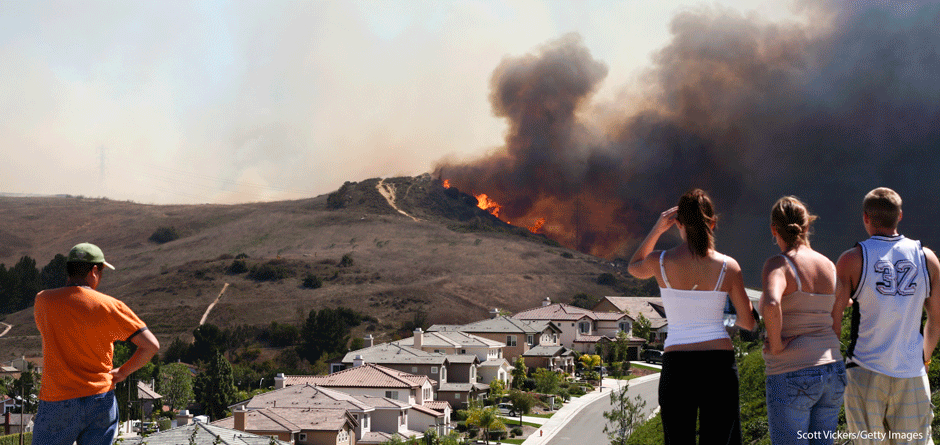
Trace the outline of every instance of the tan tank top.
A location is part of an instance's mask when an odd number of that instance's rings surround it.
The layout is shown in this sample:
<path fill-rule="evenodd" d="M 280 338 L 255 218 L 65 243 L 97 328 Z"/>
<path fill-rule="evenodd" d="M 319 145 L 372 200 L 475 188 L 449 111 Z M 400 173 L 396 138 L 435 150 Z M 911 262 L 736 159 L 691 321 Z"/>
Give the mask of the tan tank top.
<path fill-rule="evenodd" d="M 835 298 L 835 294 L 821 294 L 804 292 L 796 269 L 790 258 L 782 254 L 796 277 L 797 291 L 782 297 L 781 306 L 783 323 L 781 337 L 796 337 L 787 346 L 782 353 L 775 355 L 764 353 L 766 375 L 776 375 L 815 366 L 832 363 L 842 359 L 840 351 L 840 341 L 833 331 L 831 313 Z"/>

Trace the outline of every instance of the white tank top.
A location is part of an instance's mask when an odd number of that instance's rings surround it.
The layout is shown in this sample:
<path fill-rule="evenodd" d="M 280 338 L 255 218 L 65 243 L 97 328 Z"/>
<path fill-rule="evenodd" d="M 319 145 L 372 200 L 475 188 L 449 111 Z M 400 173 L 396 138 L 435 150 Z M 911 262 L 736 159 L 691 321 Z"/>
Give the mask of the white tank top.
<path fill-rule="evenodd" d="M 701 342 L 718 339 L 730 338 L 723 324 L 724 310 L 728 294 L 719 290 L 723 280 L 727 264 L 727 256 L 724 261 L 715 289 L 711 291 L 699 290 L 681 290 L 672 288 L 666 275 L 663 265 L 663 259 L 665 251 L 660 254 L 660 266 L 662 277 L 666 287 L 660 289 L 668 325 L 668 333 L 664 343 L 664 347 Z"/>
<path fill-rule="evenodd" d="M 930 282 L 923 250 L 919 241 L 908 239 L 902 235 L 892 236 L 876 236 L 858 243 L 862 250 L 863 264 L 858 288 L 853 296 L 855 315 L 852 324 L 852 341 L 847 352 L 849 361 L 869 370 L 897 378 L 910 378 L 926 375 L 923 359 L 923 337 L 920 331 L 924 302 L 930 292 Z"/>

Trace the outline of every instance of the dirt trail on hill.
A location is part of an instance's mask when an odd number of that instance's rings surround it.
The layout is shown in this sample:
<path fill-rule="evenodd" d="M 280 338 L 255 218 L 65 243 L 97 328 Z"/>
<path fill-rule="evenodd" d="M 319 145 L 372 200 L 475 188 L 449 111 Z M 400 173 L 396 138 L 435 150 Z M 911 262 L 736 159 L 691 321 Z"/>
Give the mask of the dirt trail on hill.
<path fill-rule="evenodd" d="M 0 324 L 5 325 L 6 325 L 6 328 L 1 332 L 0 333 L 0 337 L 2 337 L 9 332 L 13 325 L 4 322 L 0 322 Z"/>
<path fill-rule="evenodd" d="M 206 321 L 209 314 L 216 304 L 219 302 L 228 286 L 229 286 L 229 283 L 225 283 L 222 289 L 216 299 L 210 304 L 200 320 L 199 325 L 203 325 Z"/>
<path fill-rule="evenodd" d="M 402 214 L 413 219 L 415 222 L 420 221 L 419 219 L 413 216 L 398 208 L 396 204 L 396 200 L 395 196 L 396 192 L 395 186 L 390 184 L 385 184 L 385 179 L 381 179 L 376 187 L 380 194 L 386 199 L 390 206 Z"/>

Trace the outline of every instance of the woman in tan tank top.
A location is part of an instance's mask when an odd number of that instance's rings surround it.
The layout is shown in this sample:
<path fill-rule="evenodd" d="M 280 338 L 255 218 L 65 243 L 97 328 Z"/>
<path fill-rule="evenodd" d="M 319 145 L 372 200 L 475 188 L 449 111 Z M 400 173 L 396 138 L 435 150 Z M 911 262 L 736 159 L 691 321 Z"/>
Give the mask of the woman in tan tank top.
<path fill-rule="evenodd" d="M 766 381 L 766 395 L 770 436 L 773 444 L 832 444 L 846 382 L 845 368 L 840 353 L 840 342 L 832 329 L 831 308 L 834 302 L 835 268 L 831 261 L 811 248 L 808 237 L 810 225 L 817 218 L 810 214 L 803 203 L 795 197 L 788 196 L 777 201 L 771 211 L 771 233 L 781 253 L 767 260 L 762 273 L 763 291 L 760 308 L 767 334 L 764 350 Z"/>

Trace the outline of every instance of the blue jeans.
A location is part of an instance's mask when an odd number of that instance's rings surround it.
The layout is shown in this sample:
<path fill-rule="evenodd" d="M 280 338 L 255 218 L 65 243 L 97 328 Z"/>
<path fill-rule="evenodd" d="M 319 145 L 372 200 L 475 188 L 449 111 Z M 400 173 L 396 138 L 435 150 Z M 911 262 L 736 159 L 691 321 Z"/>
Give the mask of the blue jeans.
<path fill-rule="evenodd" d="M 115 394 L 111 391 L 101 394 L 55 402 L 40 401 L 34 424 L 33 445 L 72 445 L 74 441 L 79 445 L 111 445 L 116 438 L 118 423 L 118 408 Z"/>
<path fill-rule="evenodd" d="M 846 373 L 844 363 L 840 361 L 834 363 L 812 367 L 777 375 L 766 376 L 766 396 L 770 437 L 773 445 L 788 444 L 833 444 L 833 434 L 836 430 L 839 412 L 842 405 L 846 382 Z"/>

